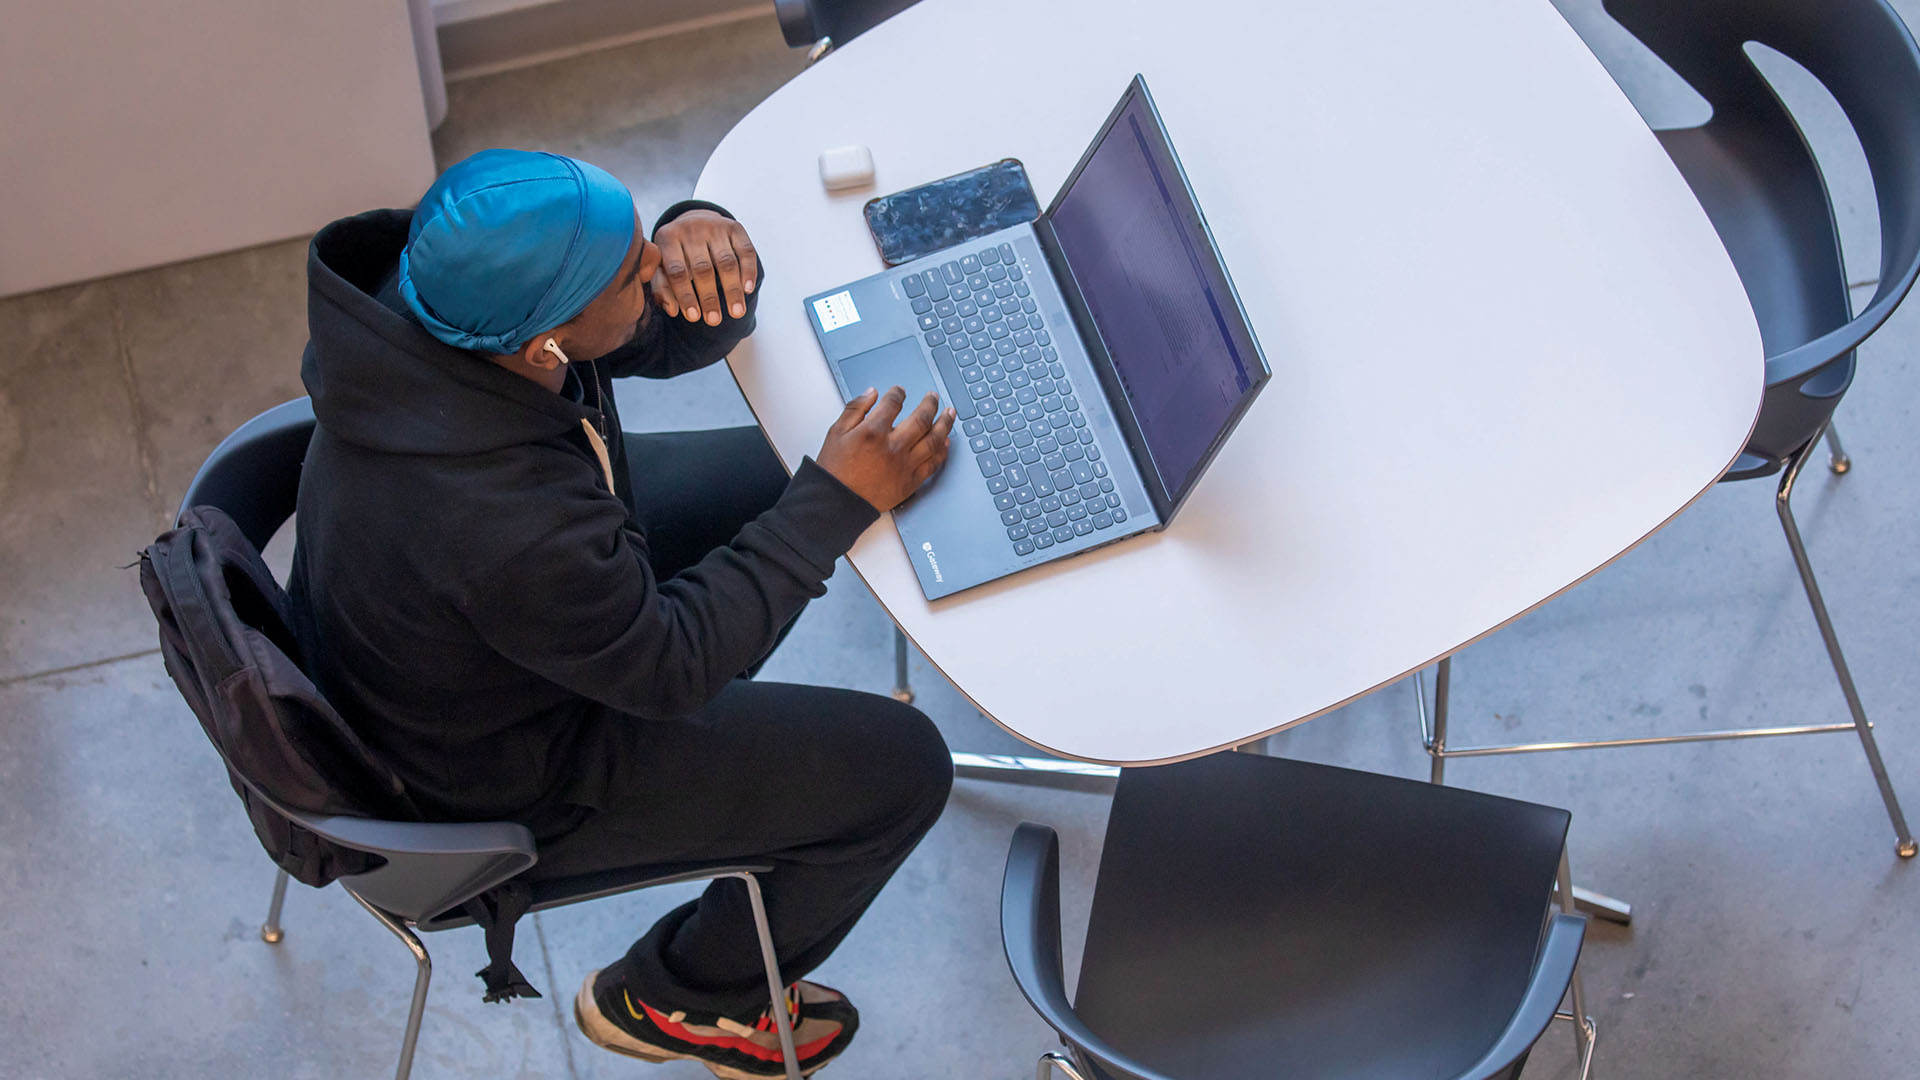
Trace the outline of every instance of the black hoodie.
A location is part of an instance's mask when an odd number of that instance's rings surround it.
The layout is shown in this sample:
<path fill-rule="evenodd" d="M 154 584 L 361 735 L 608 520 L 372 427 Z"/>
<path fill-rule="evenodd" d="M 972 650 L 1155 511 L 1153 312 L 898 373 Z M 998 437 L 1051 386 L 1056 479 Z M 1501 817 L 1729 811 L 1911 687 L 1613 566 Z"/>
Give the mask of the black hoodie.
<path fill-rule="evenodd" d="M 617 776 L 621 727 L 696 711 L 763 654 L 878 513 L 814 462 L 805 460 L 778 502 L 724 547 L 673 579 L 657 581 L 647 563 L 647 540 L 627 504 L 626 463 L 609 379 L 620 376 L 666 377 L 713 363 L 752 330 L 755 292 L 746 317 L 711 328 L 651 311 L 636 342 L 573 372 L 565 396 L 430 336 L 404 309 L 392 284 L 411 213 L 375 211 L 333 223 L 314 237 L 308 261 L 310 338 L 301 372 L 319 421 L 302 471 L 291 592 L 306 665 L 328 700 L 399 771 L 417 802 L 434 818 L 521 820 L 544 836 L 605 799 Z M 611 491 L 581 420 L 605 430 L 615 478 Z M 702 205 L 682 203 L 661 218 Z"/>

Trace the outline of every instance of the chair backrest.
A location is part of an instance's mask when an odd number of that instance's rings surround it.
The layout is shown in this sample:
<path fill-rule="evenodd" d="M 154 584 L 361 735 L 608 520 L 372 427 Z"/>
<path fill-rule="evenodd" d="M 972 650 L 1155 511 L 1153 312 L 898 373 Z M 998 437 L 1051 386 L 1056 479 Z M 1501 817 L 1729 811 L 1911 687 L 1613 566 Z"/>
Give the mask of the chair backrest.
<path fill-rule="evenodd" d="M 787 43 L 794 48 L 809 47 L 824 38 L 830 38 L 834 46 L 841 46 L 887 19 L 913 5 L 916 0 L 775 0 L 775 8 Z"/>
<path fill-rule="evenodd" d="M 178 524 L 141 552 L 140 583 L 157 620 L 164 666 L 222 757 L 263 846 L 284 870 L 312 886 L 368 870 L 379 864 L 364 851 L 332 845 L 299 826 L 283 808 L 291 805 L 314 813 L 392 815 L 412 812 L 401 782 L 321 696 L 298 663 L 299 649 L 290 625 L 290 604 L 254 546 L 218 507 L 200 505 L 181 514 Z"/>
<path fill-rule="evenodd" d="M 1747 189 L 1738 200 L 1746 216 L 1762 205 L 1769 220 L 1715 220 L 1746 283 L 1768 344 L 1768 388 L 1788 388 L 1826 404 L 1809 410 L 1787 438 L 1814 435 L 1851 377 L 1854 349 L 1889 317 L 1920 276 L 1920 47 L 1885 0 L 1607 0 L 1604 9 L 1706 99 L 1714 114 L 1699 131 L 1711 134 L 1719 146 L 1694 160 L 1676 159 L 1712 214 L 1717 169 L 1734 174 L 1723 181 Z M 1881 237 L 1881 264 L 1876 294 L 1860 312 L 1851 315 L 1830 200 L 1816 162 L 1792 116 L 1744 50 L 1748 42 L 1768 46 L 1801 65 L 1833 95 L 1859 139 L 1874 184 Z M 1810 299 L 1771 295 L 1752 262 L 1764 258 L 1793 258 L 1829 286 L 1825 294 Z M 1779 405 L 1792 405 L 1771 392 L 1762 416 Z M 1797 299 L 1808 311 L 1786 311 Z M 1684 147 L 1678 140 L 1667 141 L 1670 152 Z M 1777 458 L 1778 446 L 1760 448 Z"/>
<path fill-rule="evenodd" d="M 530 867 L 537 859 L 531 831 L 516 823 L 418 823 L 303 811 L 287 805 L 237 769 L 235 781 L 280 818 L 334 845 L 375 856 L 376 868 L 346 878 L 353 890 L 378 907 L 414 922 L 429 921 Z M 254 549 L 262 548 L 294 512 L 304 456 L 316 424 L 310 399 L 300 398 L 270 409 L 244 423 L 214 449 L 191 482 L 180 511 L 208 505 L 228 515 Z"/>
<path fill-rule="evenodd" d="M 1179 764 L 1123 771 L 1109 820 L 1074 1007 L 1080 1019 L 1138 1062 L 1175 1077 L 1240 1076 L 1266 1071 L 1292 1076 L 1453 1077 L 1495 1045 L 1530 985 L 1569 820 L 1565 811 L 1406 780 L 1257 755 L 1225 753 Z"/>
<path fill-rule="evenodd" d="M 211 505 L 225 512 L 257 550 L 265 548 L 275 533 L 294 512 L 301 468 L 316 422 L 310 398 L 301 397 L 262 412 L 228 435 L 209 455 L 192 480 L 179 508 L 181 514 L 193 506 Z"/>

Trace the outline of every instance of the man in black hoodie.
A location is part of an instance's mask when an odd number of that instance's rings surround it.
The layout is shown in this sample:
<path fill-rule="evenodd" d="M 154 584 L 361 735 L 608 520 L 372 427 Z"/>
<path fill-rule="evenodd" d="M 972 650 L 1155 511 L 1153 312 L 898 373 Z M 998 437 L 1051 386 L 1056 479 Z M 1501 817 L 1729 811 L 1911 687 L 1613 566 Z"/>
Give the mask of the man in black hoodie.
<path fill-rule="evenodd" d="M 439 820 L 520 820 L 541 845 L 536 875 L 568 876 L 608 868 L 721 860 L 766 861 L 765 905 L 783 972 L 797 978 L 826 958 L 938 816 L 952 780 L 947 748 L 923 714 L 875 694 L 748 681 L 858 535 L 942 467 L 954 416 L 930 395 L 905 416 L 900 388 L 856 397 L 790 478 L 755 428 L 638 437 L 622 434 L 610 380 L 631 374 L 659 379 L 713 364 L 752 330 L 759 261 L 744 230 L 717 206 L 685 201 L 662 214 L 649 243 L 624 186 L 593 166 L 552 155 L 488 150 L 448 169 L 413 211 L 376 211 L 333 223 L 316 235 L 309 258 L 311 340 L 301 368 L 318 420 L 301 479 L 291 591 L 300 641 L 316 682 L 354 727 L 397 768 L 422 811 Z M 782 1066 L 744 884 L 726 879 L 663 918 L 622 957 L 585 980 L 575 1004 L 581 1027 L 597 1044 L 645 1058 L 696 1057 L 721 1077 L 779 1076 Z M 852 1039 L 858 1016 L 838 991 L 797 981 L 784 997 L 806 1072 L 825 1064 Z"/>

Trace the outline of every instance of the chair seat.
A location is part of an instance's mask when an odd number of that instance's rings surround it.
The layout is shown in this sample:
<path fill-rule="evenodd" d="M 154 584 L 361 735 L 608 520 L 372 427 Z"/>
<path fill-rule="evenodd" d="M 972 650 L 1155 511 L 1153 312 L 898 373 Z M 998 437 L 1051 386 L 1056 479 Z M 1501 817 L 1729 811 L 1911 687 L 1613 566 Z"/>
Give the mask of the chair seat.
<path fill-rule="evenodd" d="M 736 863 L 678 864 L 623 868 L 565 877 L 531 881 L 532 900 L 527 911 L 535 912 L 653 887 L 744 873 L 764 874 L 772 871 L 770 864 Z M 458 909 L 446 917 L 414 924 L 420 931 L 438 931 L 473 925 L 474 919 Z"/>
<path fill-rule="evenodd" d="M 1125 771 L 1116 794 L 1094 898 L 1074 1011 L 1113 1046 L 1165 1075 L 1196 1078 L 1273 1075 L 1360 1080 L 1445 1080 L 1470 1066 L 1496 1042 L 1529 984 L 1569 819 L 1567 812 L 1485 795 L 1298 761 L 1227 753 L 1171 766 Z"/>

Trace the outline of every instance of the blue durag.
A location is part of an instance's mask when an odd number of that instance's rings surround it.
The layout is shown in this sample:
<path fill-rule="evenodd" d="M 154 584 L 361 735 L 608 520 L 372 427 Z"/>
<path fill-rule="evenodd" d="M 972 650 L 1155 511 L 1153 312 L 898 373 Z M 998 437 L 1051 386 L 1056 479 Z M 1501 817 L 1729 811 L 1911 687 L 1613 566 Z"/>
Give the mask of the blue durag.
<path fill-rule="evenodd" d="M 449 167 L 426 192 L 412 218 L 408 242 L 400 257 L 398 286 L 402 297 L 429 332 L 453 347 L 497 354 L 514 352 L 537 335 L 573 319 L 610 283 L 631 246 L 635 224 L 632 195 L 619 180 L 591 164 L 548 153 L 492 148 Z"/>

